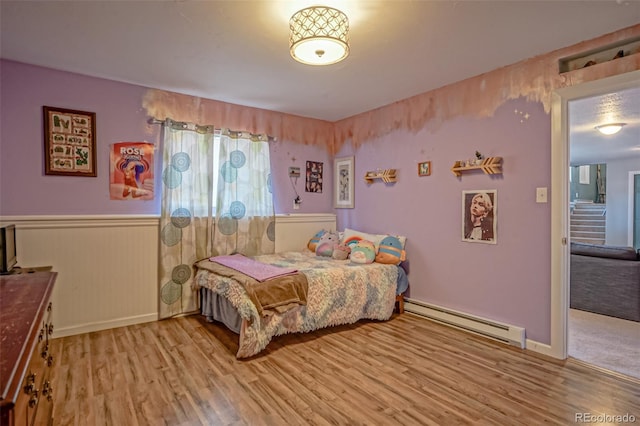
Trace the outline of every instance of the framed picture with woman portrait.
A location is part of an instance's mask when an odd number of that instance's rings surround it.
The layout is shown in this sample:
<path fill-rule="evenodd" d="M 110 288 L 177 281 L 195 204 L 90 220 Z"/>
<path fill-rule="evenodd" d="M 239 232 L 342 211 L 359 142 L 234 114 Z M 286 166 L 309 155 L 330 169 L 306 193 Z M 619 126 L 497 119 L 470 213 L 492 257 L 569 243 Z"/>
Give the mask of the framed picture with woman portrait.
<path fill-rule="evenodd" d="M 468 242 L 491 244 L 497 244 L 497 190 L 465 190 L 462 194 L 462 240 Z"/>

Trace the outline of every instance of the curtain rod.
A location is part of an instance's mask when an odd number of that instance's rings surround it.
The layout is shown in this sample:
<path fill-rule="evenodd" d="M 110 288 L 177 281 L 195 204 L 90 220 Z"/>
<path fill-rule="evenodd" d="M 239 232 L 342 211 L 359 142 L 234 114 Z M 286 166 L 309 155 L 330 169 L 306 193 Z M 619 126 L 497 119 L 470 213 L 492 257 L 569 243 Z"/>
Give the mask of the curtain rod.
<path fill-rule="evenodd" d="M 211 125 L 200 125 L 193 123 L 184 122 L 168 118 L 164 120 L 161 120 L 154 117 L 151 117 L 148 121 L 149 124 L 164 124 L 168 121 L 172 123 L 179 124 L 181 124 L 185 126 L 191 125 L 201 127 L 214 127 Z M 218 130 L 220 129 L 215 129 Z"/>
<path fill-rule="evenodd" d="M 168 120 L 174 123 L 181 123 L 185 126 L 186 126 L 190 123 L 174 121 L 174 120 L 168 118 L 165 120 L 161 120 L 154 117 L 151 117 L 148 121 L 149 124 L 165 124 L 167 120 Z M 269 143 L 270 142 L 276 142 L 277 138 L 273 136 L 269 135 L 267 135 Z M 219 134 L 222 130 L 222 129 L 214 127 L 214 133 L 218 133 Z M 232 132 L 243 133 L 242 131 L 230 131 Z M 200 127 L 210 127 L 208 126 L 197 126 Z"/>

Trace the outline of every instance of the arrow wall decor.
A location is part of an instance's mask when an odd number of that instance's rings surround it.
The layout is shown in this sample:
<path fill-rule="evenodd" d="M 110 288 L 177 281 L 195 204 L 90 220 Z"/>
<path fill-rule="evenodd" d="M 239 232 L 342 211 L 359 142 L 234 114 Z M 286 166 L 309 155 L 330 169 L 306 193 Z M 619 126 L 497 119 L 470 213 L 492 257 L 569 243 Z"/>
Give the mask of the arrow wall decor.
<path fill-rule="evenodd" d="M 386 183 L 391 183 L 397 181 L 397 169 L 386 169 L 382 170 L 378 169 L 377 171 L 368 171 L 364 177 L 365 181 L 369 184 L 373 183 L 377 179 L 379 179 Z"/>

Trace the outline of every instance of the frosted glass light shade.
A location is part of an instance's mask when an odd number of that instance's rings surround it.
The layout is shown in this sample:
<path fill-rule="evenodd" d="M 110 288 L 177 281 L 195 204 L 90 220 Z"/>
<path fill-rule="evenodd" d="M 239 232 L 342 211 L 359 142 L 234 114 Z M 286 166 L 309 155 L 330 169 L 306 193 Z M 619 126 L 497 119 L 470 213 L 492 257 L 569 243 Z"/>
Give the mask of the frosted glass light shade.
<path fill-rule="evenodd" d="M 612 123 L 608 124 L 602 125 L 594 127 L 601 133 L 607 135 L 612 135 L 618 133 L 626 123 Z"/>
<path fill-rule="evenodd" d="M 290 20 L 290 37 L 289 42 L 291 55 L 295 60 L 305 64 L 314 65 L 328 65 L 336 63 L 346 58 L 349 53 L 349 22 L 347 16 L 342 12 L 333 8 L 321 6 L 315 6 L 300 10 L 293 15 Z"/>

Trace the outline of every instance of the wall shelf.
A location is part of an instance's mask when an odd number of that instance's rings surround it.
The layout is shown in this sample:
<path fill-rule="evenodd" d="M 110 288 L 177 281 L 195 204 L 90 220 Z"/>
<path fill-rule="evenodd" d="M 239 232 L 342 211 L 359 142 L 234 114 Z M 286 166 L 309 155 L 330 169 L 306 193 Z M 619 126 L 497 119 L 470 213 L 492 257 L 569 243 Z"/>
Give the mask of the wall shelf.
<path fill-rule="evenodd" d="M 397 182 L 397 169 L 388 169 L 380 170 L 380 169 L 376 171 L 369 171 L 365 174 L 364 178 L 367 184 L 372 184 L 377 179 L 379 179 L 386 183 Z"/>
<path fill-rule="evenodd" d="M 473 170 L 482 170 L 486 174 L 502 174 L 502 157 L 489 157 L 484 159 L 483 159 L 481 163 L 477 165 L 465 166 L 463 161 L 456 161 L 451 169 L 451 170 L 457 177 L 461 176 L 462 172 Z"/>
<path fill-rule="evenodd" d="M 568 72 L 594 65 L 603 63 L 640 53 L 640 37 L 633 38 L 621 41 L 567 57 L 559 60 L 559 69 L 560 73 Z"/>

